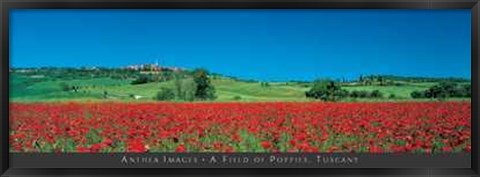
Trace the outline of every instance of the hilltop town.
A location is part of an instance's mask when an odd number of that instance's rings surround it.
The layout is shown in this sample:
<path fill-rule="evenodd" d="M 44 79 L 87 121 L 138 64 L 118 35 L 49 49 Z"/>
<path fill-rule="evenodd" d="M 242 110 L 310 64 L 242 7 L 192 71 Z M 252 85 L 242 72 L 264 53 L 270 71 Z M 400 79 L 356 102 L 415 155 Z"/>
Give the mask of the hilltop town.
<path fill-rule="evenodd" d="M 157 63 L 153 64 L 141 64 L 129 65 L 121 68 L 123 69 L 137 71 L 148 73 L 155 73 L 163 71 L 181 71 L 186 69 L 178 67 L 161 66 Z"/>

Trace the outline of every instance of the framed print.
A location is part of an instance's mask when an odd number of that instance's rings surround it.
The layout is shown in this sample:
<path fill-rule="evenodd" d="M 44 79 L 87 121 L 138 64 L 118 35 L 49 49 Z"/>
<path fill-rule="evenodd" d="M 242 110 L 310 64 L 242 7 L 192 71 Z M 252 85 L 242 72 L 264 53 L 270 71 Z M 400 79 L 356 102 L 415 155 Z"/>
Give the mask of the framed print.
<path fill-rule="evenodd" d="M 478 0 L 418 0 L 405 1 L 369 0 L 259 0 L 197 0 L 117 1 L 99 0 L 48 1 L 6 0 L 1 2 L 1 86 L 1 176 L 172 176 L 310 176 L 374 175 L 435 176 L 475 176 L 479 174 L 478 71 Z"/>

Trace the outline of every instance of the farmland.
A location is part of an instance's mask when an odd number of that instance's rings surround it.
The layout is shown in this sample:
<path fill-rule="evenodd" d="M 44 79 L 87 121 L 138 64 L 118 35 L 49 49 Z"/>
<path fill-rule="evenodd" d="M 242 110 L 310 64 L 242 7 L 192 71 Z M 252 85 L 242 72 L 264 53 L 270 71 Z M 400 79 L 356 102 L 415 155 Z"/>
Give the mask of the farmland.
<path fill-rule="evenodd" d="M 12 103 L 10 117 L 11 127 L 10 144 L 12 152 L 368 152 L 373 153 L 396 152 L 427 153 L 452 152 L 470 152 L 471 148 L 471 107 L 470 102 L 407 102 L 385 103 L 327 103 L 317 102 L 301 103 L 297 102 L 253 103 L 172 103 L 168 102 L 156 103 L 95 102 L 89 103 Z"/>
<path fill-rule="evenodd" d="M 130 85 L 131 80 L 119 79 L 114 79 L 109 77 L 91 78 L 81 78 L 63 79 L 44 77 L 46 78 L 34 78 L 31 76 L 15 73 L 11 73 L 10 97 L 11 101 L 20 102 L 41 102 L 74 101 L 119 101 L 136 102 L 155 101 L 153 98 L 161 87 L 173 88 L 176 85 L 174 80 L 162 82 L 155 82 L 137 85 Z M 212 78 L 212 83 L 216 89 L 217 98 L 214 102 L 253 102 L 262 101 L 266 102 L 279 101 L 313 101 L 305 97 L 305 92 L 310 88 L 309 84 L 301 84 L 293 82 L 269 82 L 269 87 L 261 86 L 260 82 L 248 82 L 227 77 Z M 399 86 L 380 86 L 376 85 L 370 86 L 360 85 L 344 86 L 345 90 L 352 91 L 356 90 L 358 91 L 367 90 L 365 91 L 379 90 L 385 95 L 385 99 L 348 99 L 344 101 L 349 102 L 354 101 L 358 102 L 367 101 L 385 102 L 408 101 L 412 100 L 410 94 L 411 92 L 425 90 L 439 82 L 426 82 L 418 83 L 406 82 Z M 74 85 L 81 88 L 77 91 L 63 91 L 60 86 L 62 84 Z M 132 99 L 129 95 L 138 95 L 140 99 Z M 110 97 L 106 98 L 103 97 L 103 92 L 108 92 Z M 431 101 L 428 99 L 419 99 L 419 101 Z M 390 94 L 396 97 L 387 99 Z M 454 100 L 469 100 L 467 99 L 461 99 L 451 98 Z M 188 81 L 188 78 L 183 80 Z"/>
<path fill-rule="evenodd" d="M 385 153 L 398 152 L 421 153 L 471 152 L 471 112 L 469 80 L 445 78 L 418 78 L 383 76 L 370 76 L 348 81 L 271 81 L 247 80 L 208 73 L 204 70 L 180 71 L 169 70 L 147 74 L 143 71 L 134 71 L 119 69 L 102 69 L 92 70 L 59 68 L 61 69 L 20 69 L 10 72 L 10 151 L 15 152 L 230 152 L 356 152 Z"/>

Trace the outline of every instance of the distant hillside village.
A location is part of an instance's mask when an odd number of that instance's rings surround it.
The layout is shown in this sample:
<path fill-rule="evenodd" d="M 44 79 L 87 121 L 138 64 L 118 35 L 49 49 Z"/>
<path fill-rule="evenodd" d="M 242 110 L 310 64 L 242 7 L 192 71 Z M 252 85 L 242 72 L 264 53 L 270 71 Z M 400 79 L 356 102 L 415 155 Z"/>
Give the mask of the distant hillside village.
<path fill-rule="evenodd" d="M 143 72 L 148 73 L 155 73 L 163 71 L 180 71 L 184 70 L 183 68 L 175 67 L 159 66 L 161 65 L 155 64 L 141 64 L 137 65 L 129 65 L 122 68 L 125 69 L 130 70 Z"/>
<path fill-rule="evenodd" d="M 76 79 L 109 78 L 123 80 L 130 80 L 132 85 L 141 84 L 152 82 L 160 82 L 174 79 L 175 75 L 188 75 L 190 71 L 184 68 L 167 66 L 163 66 L 156 64 L 141 64 L 129 65 L 121 67 L 40 67 L 10 68 L 10 73 L 18 74 L 32 78 L 43 78 L 52 80 L 63 79 Z"/>
<path fill-rule="evenodd" d="M 10 68 L 9 72 L 26 75 L 32 78 L 42 78 L 45 76 L 58 76 L 61 78 L 71 76 L 77 78 L 81 78 L 85 77 L 89 78 L 108 77 L 115 79 L 137 79 L 139 82 L 134 81 L 133 84 L 144 83 L 155 81 L 166 81 L 171 80 L 174 73 L 185 75 L 190 75 L 193 70 L 174 66 L 162 66 L 157 63 L 136 64 L 119 67 L 99 67 L 95 66 L 91 67 L 34 67 Z M 384 75 L 361 75 L 357 78 L 351 79 L 342 78 L 334 80 L 343 86 L 400 86 L 405 84 L 405 82 L 412 83 L 439 82 L 447 81 L 452 82 L 470 82 L 470 79 L 450 77 L 443 78 L 408 76 Z M 245 82 L 262 82 L 258 80 L 246 79 L 238 78 L 234 76 L 227 76 L 217 73 L 209 73 L 214 78 L 223 77 Z M 309 87 L 313 80 L 291 80 L 286 82 L 291 82 L 301 84 L 305 84 L 306 87 Z"/>
<path fill-rule="evenodd" d="M 130 65 L 122 67 L 120 67 L 120 69 L 133 71 L 138 71 L 148 73 L 157 73 L 163 71 L 182 71 L 186 69 L 178 67 L 160 66 L 159 64 L 155 63 L 156 64 L 140 64 Z M 23 73 L 29 73 L 45 69 L 59 69 L 62 67 L 25 67 L 23 68 L 11 68 L 10 67 L 9 72 Z M 93 71 L 97 70 L 108 69 L 110 68 L 92 66 L 94 67 L 80 67 L 76 68 L 70 67 L 63 67 L 65 69 L 69 69 L 88 70 Z"/>

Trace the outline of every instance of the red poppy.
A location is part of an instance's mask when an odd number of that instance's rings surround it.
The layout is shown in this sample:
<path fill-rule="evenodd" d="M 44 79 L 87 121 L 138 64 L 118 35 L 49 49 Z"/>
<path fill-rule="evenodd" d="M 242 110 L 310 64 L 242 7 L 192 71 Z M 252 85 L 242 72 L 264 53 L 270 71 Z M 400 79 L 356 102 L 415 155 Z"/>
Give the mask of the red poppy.
<path fill-rule="evenodd" d="M 139 140 L 133 140 L 135 141 L 131 141 L 128 145 L 128 147 L 127 151 L 129 152 L 133 152 L 137 153 L 141 152 L 145 152 L 147 151 L 146 146 L 147 145 L 143 144 L 143 141 Z"/>
<path fill-rule="evenodd" d="M 264 142 L 261 142 L 261 146 L 265 149 L 270 149 L 272 146 L 271 142 L 266 141 L 262 141 Z"/>
<path fill-rule="evenodd" d="M 186 149 L 184 144 L 181 144 L 177 146 L 176 151 L 177 152 L 186 152 Z"/>

